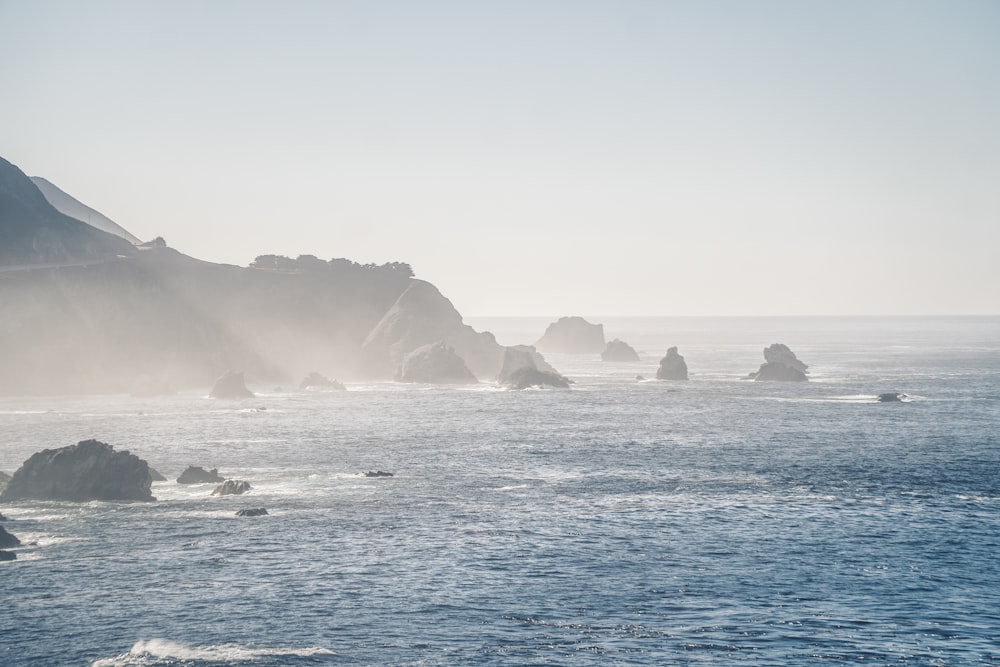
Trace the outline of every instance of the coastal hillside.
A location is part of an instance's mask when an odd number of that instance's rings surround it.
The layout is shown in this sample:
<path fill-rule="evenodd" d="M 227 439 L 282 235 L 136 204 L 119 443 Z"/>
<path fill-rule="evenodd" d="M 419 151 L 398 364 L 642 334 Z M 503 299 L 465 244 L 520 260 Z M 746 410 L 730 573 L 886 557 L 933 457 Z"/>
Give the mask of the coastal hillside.
<path fill-rule="evenodd" d="M 79 201 L 46 179 L 34 175 L 31 180 L 49 203 L 61 213 L 86 223 L 93 227 L 124 239 L 135 245 L 139 245 L 142 241 L 121 226 L 100 212 Z"/>

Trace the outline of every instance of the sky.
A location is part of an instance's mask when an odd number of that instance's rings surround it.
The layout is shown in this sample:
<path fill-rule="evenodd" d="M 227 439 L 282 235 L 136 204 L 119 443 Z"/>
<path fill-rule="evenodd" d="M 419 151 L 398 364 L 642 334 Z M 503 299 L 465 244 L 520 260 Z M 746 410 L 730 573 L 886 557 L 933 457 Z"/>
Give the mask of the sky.
<path fill-rule="evenodd" d="M 42 176 L 145 240 L 161 235 L 172 247 L 203 260 L 245 265 L 261 254 L 410 262 L 418 276 L 432 282 L 467 316 L 1000 314 L 1000 1 L 844 0 L 825 2 L 752 0 L 318 1 L 208 1 L 0 0 L 0 154 L 30 175 Z"/>

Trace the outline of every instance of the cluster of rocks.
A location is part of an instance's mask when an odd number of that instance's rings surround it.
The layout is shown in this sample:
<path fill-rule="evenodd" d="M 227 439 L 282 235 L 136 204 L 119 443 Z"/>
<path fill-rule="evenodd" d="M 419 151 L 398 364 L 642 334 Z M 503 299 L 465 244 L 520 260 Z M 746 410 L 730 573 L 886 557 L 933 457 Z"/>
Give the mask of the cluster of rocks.
<path fill-rule="evenodd" d="M 312 389 L 331 390 L 345 390 L 346 388 L 342 383 L 335 379 L 332 380 L 317 372 L 310 372 L 300 383 L 299 388 L 302 390 Z"/>
<path fill-rule="evenodd" d="M 544 360 L 532 346 L 517 346 L 505 348 L 503 365 L 498 376 L 498 382 L 511 389 L 519 390 L 531 387 L 544 387 L 569 388 L 571 381 L 560 374 Z"/>
<path fill-rule="evenodd" d="M 747 378 L 757 381 L 804 381 L 808 380 L 806 375 L 808 366 L 799 360 L 786 344 L 776 343 L 765 348 L 763 352 L 765 361 L 757 371 L 749 374 Z"/>

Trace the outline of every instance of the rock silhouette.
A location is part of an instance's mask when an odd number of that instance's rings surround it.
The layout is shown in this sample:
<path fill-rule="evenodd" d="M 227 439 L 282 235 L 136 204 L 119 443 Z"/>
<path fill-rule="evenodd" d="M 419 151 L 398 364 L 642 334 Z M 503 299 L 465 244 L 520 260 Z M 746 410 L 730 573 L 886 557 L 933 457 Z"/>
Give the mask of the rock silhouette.
<path fill-rule="evenodd" d="M 593 324 L 578 316 L 571 317 L 563 317 L 548 326 L 542 337 L 535 343 L 535 347 L 543 353 L 554 352 L 559 353 L 580 354 L 599 353 L 603 351 L 605 347 L 603 324 Z"/>
<path fill-rule="evenodd" d="M 408 354 L 403 361 L 396 379 L 402 382 L 409 382 L 439 384 L 474 384 L 479 382 L 466 365 L 464 360 L 452 348 L 442 341 L 420 347 Z"/>
<path fill-rule="evenodd" d="M 684 357 L 679 354 L 676 346 L 668 348 L 665 358 L 661 359 L 659 367 L 656 374 L 656 378 L 662 380 L 688 380 L 688 369 Z"/>
<path fill-rule="evenodd" d="M 641 359 L 635 349 L 625 342 L 619 339 L 614 339 L 608 343 L 601 355 L 602 360 L 608 362 L 627 362 L 638 361 Z"/>
<path fill-rule="evenodd" d="M 764 355 L 765 361 L 756 372 L 749 374 L 747 378 L 759 381 L 808 381 L 806 374 L 808 366 L 799 360 L 796 356 L 785 344 L 775 343 L 764 349 Z"/>
<path fill-rule="evenodd" d="M 209 395 L 213 398 L 222 399 L 238 399 L 254 397 L 256 395 L 248 389 L 245 384 L 244 376 L 243 372 L 228 371 L 216 381 Z"/>
<path fill-rule="evenodd" d="M 209 483 L 220 483 L 226 480 L 218 474 L 218 470 L 214 467 L 211 471 L 207 471 L 203 468 L 199 466 L 190 466 L 176 479 L 177 483 L 184 484 Z"/>

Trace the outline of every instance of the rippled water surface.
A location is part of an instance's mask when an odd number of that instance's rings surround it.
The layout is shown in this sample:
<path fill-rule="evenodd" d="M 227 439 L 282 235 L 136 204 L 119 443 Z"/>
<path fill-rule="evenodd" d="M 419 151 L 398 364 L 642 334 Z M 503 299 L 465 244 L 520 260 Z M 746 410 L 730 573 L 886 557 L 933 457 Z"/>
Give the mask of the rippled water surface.
<path fill-rule="evenodd" d="M 883 320 L 606 320 L 607 337 L 622 337 L 645 352 L 639 364 L 605 364 L 594 358 L 551 355 L 549 360 L 578 383 L 570 390 L 507 392 L 490 385 L 464 388 L 352 384 L 346 392 L 298 392 L 258 386 L 256 399 L 220 403 L 193 392 L 164 398 L 0 399 L 0 469 L 11 473 L 34 451 L 94 437 L 141 456 L 172 480 L 154 484 L 155 504 L 16 503 L 3 506 L 8 529 L 26 542 L 14 563 L 0 563 L 0 664 L 8 665 L 451 665 L 812 664 L 997 665 L 1000 659 L 1000 318 Z M 738 379 L 761 364 L 761 347 L 785 341 L 812 369 L 809 384 L 755 383 Z M 212 484 L 181 486 L 172 481 L 190 463 L 215 468 L 254 487 L 243 497 L 211 497 Z M 693 375 L 688 383 L 647 381 L 668 345 L 680 345 Z M 496 330 L 502 343 L 531 342 L 544 322 L 496 320 L 472 323 Z M 913 397 L 908 403 L 879 404 L 876 393 L 902 390 Z M 236 518 L 242 507 L 267 507 L 268 517 Z M 392 478 L 366 478 L 359 473 L 377 469 L 395 472 Z"/>

